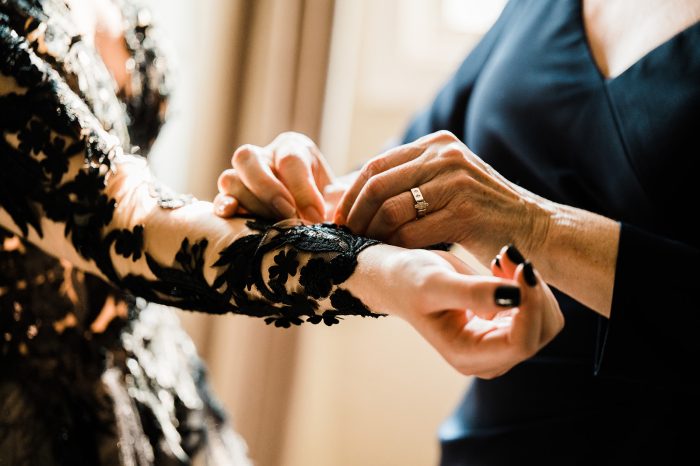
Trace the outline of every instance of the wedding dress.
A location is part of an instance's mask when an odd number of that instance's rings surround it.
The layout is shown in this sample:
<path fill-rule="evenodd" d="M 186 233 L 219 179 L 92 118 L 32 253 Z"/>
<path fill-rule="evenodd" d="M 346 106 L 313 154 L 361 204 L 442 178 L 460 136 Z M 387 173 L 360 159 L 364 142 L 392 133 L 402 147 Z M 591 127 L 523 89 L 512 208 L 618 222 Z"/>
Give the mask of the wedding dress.
<path fill-rule="evenodd" d="M 202 454 L 213 464 L 248 464 L 244 444 L 227 425 L 225 415 L 207 388 L 205 372 L 193 346 L 169 306 L 215 314 L 236 313 L 263 318 L 267 323 L 286 328 L 303 322 L 333 324 L 345 315 L 378 316 L 342 286 L 353 272 L 359 251 L 375 243 L 333 225 L 276 225 L 258 218 L 223 220 L 213 215 L 210 204 L 170 192 L 151 177 L 144 158 L 162 123 L 170 88 L 166 58 L 159 52 L 157 34 L 148 11 L 131 2 L 121 1 L 131 73 L 128 93 L 120 92 L 92 43 L 80 35 L 67 4 L 60 0 L 0 0 L 0 369 L 0 464 L 142 465 L 187 464 Z"/>

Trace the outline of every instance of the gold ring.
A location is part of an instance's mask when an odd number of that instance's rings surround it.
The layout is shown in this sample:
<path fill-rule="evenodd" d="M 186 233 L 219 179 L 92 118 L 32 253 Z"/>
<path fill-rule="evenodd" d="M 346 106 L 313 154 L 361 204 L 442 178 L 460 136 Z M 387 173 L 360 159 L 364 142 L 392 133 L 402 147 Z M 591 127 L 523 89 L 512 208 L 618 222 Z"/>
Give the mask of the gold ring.
<path fill-rule="evenodd" d="M 415 187 L 410 190 L 411 193 L 415 201 L 414 207 L 416 210 L 416 214 L 417 218 L 423 218 L 427 213 L 427 208 L 429 207 L 429 203 L 425 201 L 423 196 L 419 188 Z"/>

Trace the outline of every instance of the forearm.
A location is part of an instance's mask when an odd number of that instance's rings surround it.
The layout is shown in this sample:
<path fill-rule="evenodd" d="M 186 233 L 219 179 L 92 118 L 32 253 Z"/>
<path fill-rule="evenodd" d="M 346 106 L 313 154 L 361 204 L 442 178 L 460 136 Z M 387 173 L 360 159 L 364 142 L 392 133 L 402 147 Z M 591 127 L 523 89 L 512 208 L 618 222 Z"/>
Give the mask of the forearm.
<path fill-rule="evenodd" d="M 358 256 L 357 266 L 355 272 L 345 283 L 345 287 L 354 295 L 360 297 L 365 305 L 374 312 L 378 312 L 401 316 L 409 310 L 409 303 L 405 303 L 404 297 L 413 290 L 403 289 L 396 293 L 390 291 L 399 283 L 410 283 L 409 277 L 395 276 L 392 271 L 408 271 L 408 267 L 403 267 L 399 262 L 407 258 L 407 250 L 402 248 L 385 244 L 380 244 L 369 248 L 364 249 Z"/>
<path fill-rule="evenodd" d="M 327 225 L 306 226 L 287 222 L 277 226 L 268 222 L 241 218 L 226 220 L 213 215 L 213 205 L 207 202 L 193 201 L 175 209 L 162 208 L 163 202 L 153 196 L 153 184 L 146 166 L 135 160 L 121 163 L 114 178 L 109 181 L 110 190 L 118 201 L 115 213 L 119 228 L 131 231 L 140 226 L 143 232 L 143 254 L 138 257 L 120 257 L 114 250 L 111 258 L 115 264 L 114 277 L 110 277 L 122 287 L 151 300 L 164 302 L 180 307 L 217 313 L 234 312 L 261 317 L 282 327 L 305 321 L 335 323 L 341 315 L 375 315 L 360 301 L 357 292 L 366 294 L 371 289 L 372 277 L 363 266 L 351 290 L 345 282 L 357 272 L 359 255 L 375 242 L 353 236 L 333 226 Z"/>
<path fill-rule="evenodd" d="M 523 245 L 524 253 L 538 268 L 547 282 L 605 317 L 610 317 L 617 258 L 620 227 L 618 222 L 594 213 L 540 199 L 537 203 L 537 212 L 532 223 L 534 231 L 529 233 L 530 239 L 523 239 L 518 246 Z"/>
<path fill-rule="evenodd" d="M 375 310 L 386 304 L 377 300 L 377 276 L 387 277 L 385 261 L 396 248 L 381 245 L 381 254 L 365 254 L 375 242 L 356 237 L 331 225 L 306 226 L 297 224 L 273 225 L 267 222 L 241 218 L 227 220 L 214 216 L 211 203 L 194 201 L 173 209 L 162 207 L 163 199 L 154 195 L 154 182 L 144 161 L 131 155 L 116 160 L 104 192 L 115 204 L 112 221 L 85 240 L 67 241 L 64 223 L 41 218 L 42 236 L 31 228 L 25 238 L 51 254 L 67 259 L 79 268 L 102 277 L 117 287 L 149 300 L 188 309 L 220 314 L 230 312 L 265 318 L 266 322 L 284 327 L 305 322 L 334 324 L 344 315 L 378 316 Z M 1 224 L 18 234 L 23 234 L 4 211 L 0 209 Z M 362 302 L 366 296 L 373 302 L 371 309 Z M 99 195 L 84 193 L 92 198 Z"/>
<path fill-rule="evenodd" d="M 225 220 L 214 215 L 211 203 L 195 200 L 175 200 L 180 206 L 176 204 L 169 208 L 161 207 L 169 196 L 162 193 L 163 189 L 151 175 L 145 160 L 131 156 L 125 156 L 110 179 L 105 191 L 109 197 L 117 200 L 111 229 L 132 231 L 140 226 L 143 230 L 143 251 L 148 253 L 151 258 L 159 263 L 171 265 L 174 261 L 175 253 L 181 246 L 185 239 L 192 245 L 205 238 L 207 242 L 207 246 L 203 253 L 204 266 L 202 272 L 208 284 L 212 284 L 216 276 L 216 269 L 212 266 L 218 259 L 217 251 L 221 251 L 238 237 L 252 233 L 245 225 L 246 220 L 241 218 Z M 154 278 L 142 253 L 138 258 L 122 256 L 111 250 L 111 258 L 118 276 L 141 273 L 150 279 Z"/>

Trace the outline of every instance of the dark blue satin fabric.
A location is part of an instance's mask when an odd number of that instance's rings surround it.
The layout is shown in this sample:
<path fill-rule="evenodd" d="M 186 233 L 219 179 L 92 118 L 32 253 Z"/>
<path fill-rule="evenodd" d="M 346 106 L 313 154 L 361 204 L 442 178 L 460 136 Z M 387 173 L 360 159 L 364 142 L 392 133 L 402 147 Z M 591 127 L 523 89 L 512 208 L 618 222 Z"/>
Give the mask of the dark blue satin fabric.
<path fill-rule="evenodd" d="M 406 142 L 439 129 L 449 129 L 505 177 L 550 200 L 590 210 L 622 222 L 611 320 L 604 319 L 562 293 L 556 292 L 567 322 L 561 334 L 535 357 L 493 381 L 476 380 L 458 409 L 440 428 L 444 465 L 584 464 L 676 464 L 686 451 L 697 457 L 692 439 L 699 430 L 682 428 L 688 421 L 697 425 L 699 386 L 692 380 L 700 353 L 700 297 L 700 235 L 688 222 L 700 212 L 697 182 L 700 152 L 700 24 L 693 25 L 645 55 L 617 78 L 604 79 L 593 61 L 583 26 L 579 0 L 511 0 L 498 20 L 427 109 L 414 120 L 404 138 Z"/>

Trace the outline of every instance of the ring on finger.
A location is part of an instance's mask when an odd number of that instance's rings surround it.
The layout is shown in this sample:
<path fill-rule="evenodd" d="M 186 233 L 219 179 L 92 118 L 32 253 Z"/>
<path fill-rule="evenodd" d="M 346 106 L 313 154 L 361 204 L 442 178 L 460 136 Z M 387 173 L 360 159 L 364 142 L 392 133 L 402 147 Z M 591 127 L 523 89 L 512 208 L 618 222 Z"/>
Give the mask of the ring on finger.
<path fill-rule="evenodd" d="M 410 190 L 415 202 L 414 207 L 416 211 L 416 218 L 419 219 L 423 217 L 427 214 L 427 210 L 430 204 L 426 202 L 423 196 L 421 190 L 417 187 L 415 187 Z"/>

